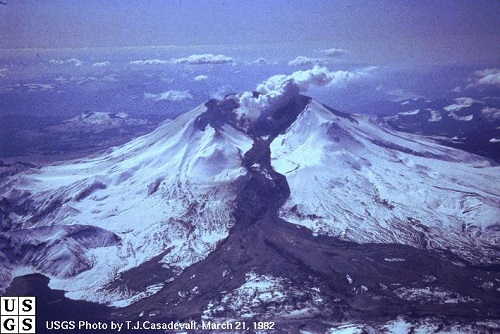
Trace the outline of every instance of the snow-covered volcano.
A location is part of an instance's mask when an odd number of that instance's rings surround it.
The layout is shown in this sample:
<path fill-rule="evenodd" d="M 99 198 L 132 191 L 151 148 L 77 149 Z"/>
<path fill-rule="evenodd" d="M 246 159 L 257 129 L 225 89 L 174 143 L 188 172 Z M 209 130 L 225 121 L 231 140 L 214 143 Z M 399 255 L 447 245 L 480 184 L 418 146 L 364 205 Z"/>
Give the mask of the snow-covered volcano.
<path fill-rule="evenodd" d="M 207 109 L 203 106 L 159 127 L 152 133 L 110 151 L 100 157 L 34 169 L 2 181 L 2 194 L 2 285 L 8 283 L 19 267 L 52 276 L 51 286 L 71 291 L 70 297 L 108 302 L 130 297 L 128 293 L 119 291 L 110 295 L 96 292 L 122 272 L 135 267 L 163 253 L 162 261 L 174 274 L 206 256 L 215 246 L 217 242 L 227 236 L 229 228 L 235 223 L 232 213 L 239 183 L 245 174 L 241 161 L 242 155 L 252 146 L 252 139 L 228 125 L 224 125 L 217 129 L 211 127 L 201 130 L 196 125 L 197 118 Z M 91 226 L 101 231 L 83 244 L 71 234 L 64 233 L 68 225 Z M 112 236 L 113 242 L 101 243 L 103 231 Z M 46 233 L 46 227 L 51 227 L 51 233 Z"/>
<path fill-rule="evenodd" d="M 492 245 L 498 245 L 500 220 L 498 185 L 500 180 L 499 168 L 479 157 L 457 150 L 444 147 L 419 137 L 390 131 L 380 127 L 365 117 L 342 115 L 312 101 L 285 132 L 274 139 L 270 146 L 272 165 L 277 172 L 286 176 L 291 189 L 291 196 L 279 212 L 280 216 L 290 222 L 308 227 L 318 234 L 330 235 L 358 242 L 398 243 L 433 249 L 449 249 L 470 261 L 488 263 L 498 261 L 498 249 L 492 249 Z"/>
<path fill-rule="evenodd" d="M 317 234 L 362 243 L 404 244 L 423 249 L 449 249 L 467 261 L 492 263 L 498 260 L 499 195 L 497 186 L 500 182 L 499 168 L 479 157 L 414 136 L 388 131 L 364 117 L 343 114 L 299 94 L 288 80 L 278 96 L 266 91 L 228 96 L 220 101 L 212 100 L 170 122 L 163 124 L 154 132 L 111 150 L 102 156 L 32 169 L 2 180 L 0 252 L 2 286 L 6 287 L 14 276 L 31 271 L 43 273 L 51 278 L 51 287 L 65 289 L 72 298 L 97 301 L 117 306 L 125 306 L 156 293 L 175 280 L 188 267 L 205 259 L 214 251 L 223 252 L 218 246 L 232 233 L 239 233 L 264 217 L 279 216 L 289 223 L 305 226 Z M 128 272 L 152 262 L 161 263 L 165 276 L 154 281 L 137 278 L 134 287 L 113 287 L 113 283 Z M 226 256 L 231 257 L 236 250 L 226 246 Z M 266 274 L 264 268 L 252 270 Z"/>

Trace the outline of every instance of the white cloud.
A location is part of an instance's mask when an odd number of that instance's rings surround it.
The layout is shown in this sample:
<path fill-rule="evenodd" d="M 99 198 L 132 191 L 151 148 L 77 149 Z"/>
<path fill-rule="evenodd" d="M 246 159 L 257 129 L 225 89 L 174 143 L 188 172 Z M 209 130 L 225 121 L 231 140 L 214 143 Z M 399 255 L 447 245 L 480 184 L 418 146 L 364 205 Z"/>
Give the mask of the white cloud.
<path fill-rule="evenodd" d="M 491 119 L 498 120 L 496 119 L 500 119 L 500 109 L 495 107 L 486 107 L 481 110 L 481 111 L 483 115 Z"/>
<path fill-rule="evenodd" d="M 54 79 L 58 84 L 65 84 L 69 82 L 70 81 L 66 78 L 60 75 L 58 77 Z"/>
<path fill-rule="evenodd" d="M 98 62 L 93 64 L 92 66 L 95 67 L 105 67 L 110 65 L 110 62 L 109 61 L 105 61 L 103 62 Z"/>
<path fill-rule="evenodd" d="M 270 63 L 267 59 L 260 57 L 259 58 L 251 62 L 251 64 L 253 64 L 266 65 Z"/>
<path fill-rule="evenodd" d="M 438 122 L 438 121 L 442 120 L 442 116 L 440 112 L 436 110 L 430 109 L 429 112 L 430 110 L 431 117 L 427 120 L 430 122 Z"/>
<path fill-rule="evenodd" d="M 90 76 L 72 76 L 70 79 L 71 82 L 75 82 L 77 84 L 87 84 L 95 82 L 97 82 L 100 80 L 96 77 Z"/>
<path fill-rule="evenodd" d="M 43 90 L 41 91 L 53 90 L 55 89 L 55 85 L 51 84 L 24 84 L 24 87 L 28 88 L 30 91 Z"/>
<path fill-rule="evenodd" d="M 57 60 L 51 60 L 48 62 L 52 64 L 63 65 L 68 64 L 72 64 L 76 66 L 80 66 L 84 63 L 83 62 L 77 59 L 73 58 L 69 59 Z"/>
<path fill-rule="evenodd" d="M 329 48 L 331 49 L 320 50 L 319 52 L 325 56 L 330 57 L 339 57 L 349 52 L 345 50 L 338 48 Z"/>
<path fill-rule="evenodd" d="M 151 59 L 147 60 L 140 60 L 130 61 L 129 63 L 132 65 L 160 65 L 168 63 L 168 61 L 166 60 L 154 59 Z"/>
<path fill-rule="evenodd" d="M 42 91 L 54 91 L 57 87 L 53 84 L 30 83 L 29 83 L 25 84 L 17 84 L 5 86 L 1 87 L 1 91 L 8 91 L 21 90 L 30 93 Z"/>
<path fill-rule="evenodd" d="M 472 120 L 474 116 L 473 115 L 461 116 L 457 115 L 454 111 L 450 111 L 449 116 L 454 119 L 460 121 L 470 121 Z"/>
<path fill-rule="evenodd" d="M 393 90 L 387 91 L 386 94 L 390 95 L 395 97 L 391 100 L 395 102 L 400 102 L 412 99 L 412 100 L 416 100 L 417 99 L 422 98 L 422 96 L 410 91 L 406 91 L 401 89 L 395 89 Z"/>
<path fill-rule="evenodd" d="M 475 71 L 473 76 L 472 83 L 473 86 L 482 85 L 495 85 L 500 86 L 500 69 L 494 68 L 489 68 L 491 69 L 487 69 L 476 71 Z"/>
<path fill-rule="evenodd" d="M 145 99 L 152 100 L 156 102 L 165 100 L 166 101 L 179 102 L 190 99 L 194 99 L 193 98 L 192 94 L 189 93 L 189 90 L 181 91 L 176 90 L 172 90 L 159 94 L 145 93 L 144 96 Z"/>
<path fill-rule="evenodd" d="M 6 68 L 1 68 L 0 71 L 0 77 L 7 77 L 7 75 L 8 69 Z"/>
<path fill-rule="evenodd" d="M 252 92 L 246 92 L 240 95 L 240 106 L 236 111 L 238 117 L 244 128 L 253 122 L 263 113 L 274 110 L 279 107 L 296 98 L 300 92 L 306 91 L 312 86 L 344 86 L 349 82 L 368 75 L 368 72 L 375 69 L 371 67 L 352 72 L 344 71 L 337 71 L 331 72 L 325 67 L 315 65 L 312 69 L 303 71 L 296 71 L 289 75 L 275 75 L 257 86 L 256 90 L 259 94 L 256 98 Z"/>
<path fill-rule="evenodd" d="M 321 58 L 313 58 L 302 56 L 298 56 L 297 58 L 289 62 L 288 63 L 289 66 L 295 66 L 314 65 L 319 64 L 325 62 L 325 59 Z"/>
<path fill-rule="evenodd" d="M 207 79 L 208 77 L 205 75 L 199 75 L 195 77 L 192 79 L 195 81 L 202 81 Z"/>
<path fill-rule="evenodd" d="M 481 103 L 483 102 L 467 97 L 462 97 L 454 99 L 456 103 L 455 103 L 445 107 L 443 109 L 449 112 L 453 112 L 458 111 L 464 108 L 470 107 L 472 104 L 477 103 Z"/>
<path fill-rule="evenodd" d="M 194 54 L 186 58 L 182 58 L 174 59 L 173 62 L 179 64 L 185 63 L 188 64 L 197 64 L 195 65 L 204 64 L 218 64 L 231 63 L 234 61 L 233 58 L 224 55 L 218 54 L 220 55 L 206 54 Z"/>
<path fill-rule="evenodd" d="M 105 82 L 118 82 L 119 80 L 118 76 L 115 74 L 108 74 L 110 75 L 105 75 L 101 80 Z"/>
<path fill-rule="evenodd" d="M 297 86 L 300 91 L 307 91 L 311 85 L 318 86 L 324 86 L 328 85 L 337 86 L 345 86 L 350 81 L 367 75 L 375 67 L 366 68 L 352 72 L 339 70 L 339 71 L 330 72 L 326 67 L 315 65 L 311 70 L 297 71 L 289 75 L 277 75 L 273 76 L 261 84 L 257 86 L 257 91 L 263 94 L 267 94 L 283 90 L 283 87 L 289 86 L 291 84 Z"/>

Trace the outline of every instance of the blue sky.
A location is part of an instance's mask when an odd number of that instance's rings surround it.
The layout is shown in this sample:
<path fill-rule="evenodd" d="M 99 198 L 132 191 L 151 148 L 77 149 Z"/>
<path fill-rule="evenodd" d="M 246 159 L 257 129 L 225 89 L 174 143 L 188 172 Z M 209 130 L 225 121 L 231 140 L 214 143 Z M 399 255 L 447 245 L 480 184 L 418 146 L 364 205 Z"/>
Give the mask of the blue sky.
<path fill-rule="evenodd" d="M 264 49 L 268 46 L 282 46 L 283 53 L 290 49 L 290 45 L 301 48 L 321 48 L 336 47 L 348 50 L 351 61 L 378 63 L 416 62 L 433 63 L 476 63 L 498 61 L 500 52 L 500 2 L 496 0 L 416 1 L 385 1 L 373 0 L 369 1 L 257 0 L 222 1 L 182 0 L 121 1 L 73 0 L 6 0 L 7 5 L 0 7 L 0 48 L 64 48 L 172 45 L 215 45 L 236 47 L 243 45 Z"/>

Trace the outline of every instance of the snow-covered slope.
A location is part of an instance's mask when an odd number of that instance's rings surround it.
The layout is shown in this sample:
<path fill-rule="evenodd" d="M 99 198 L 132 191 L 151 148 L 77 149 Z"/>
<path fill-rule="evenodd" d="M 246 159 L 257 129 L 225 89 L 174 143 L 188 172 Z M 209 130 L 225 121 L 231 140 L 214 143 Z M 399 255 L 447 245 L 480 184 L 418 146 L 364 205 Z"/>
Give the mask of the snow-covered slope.
<path fill-rule="evenodd" d="M 312 102 L 298 117 L 285 133 L 275 138 L 271 144 L 272 167 L 287 178 L 291 191 L 291 196 L 280 211 L 280 216 L 287 221 L 308 227 L 318 234 L 330 235 L 358 242 L 398 243 L 434 249 L 450 249 L 461 256 L 476 261 L 493 262 L 498 261 L 498 252 L 489 246 L 498 245 L 500 220 L 499 198 L 500 170 L 479 157 L 457 150 L 444 147 L 416 136 L 387 131 L 364 117 L 349 117 L 333 112 L 317 102 Z"/>
<path fill-rule="evenodd" d="M 166 123 L 151 134 L 141 137 L 96 158 L 33 169 L 9 179 L 2 185 L 4 214 L 2 227 L 10 226 L 0 242 L 5 269 L 2 274 L 4 285 L 9 283 L 11 276 L 22 268 L 43 273 L 51 277 L 51 287 L 67 290 L 70 297 L 107 302 L 116 302 L 121 299 L 133 300 L 133 295 L 143 291 L 123 291 L 105 292 L 101 289 L 122 273 L 163 253 L 162 264 L 177 273 L 194 262 L 201 260 L 215 247 L 217 242 L 227 236 L 228 230 L 234 223 L 232 215 L 237 184 L 246 171 L 242 166 L 241 157 L 251 147 L 252 139 L 228 125 L 216 128 L 209 126 L 202 130 L 195 124 L 198 116 L 207 109 L 202 106 L 170 122 Z M 86 244 L 72 240 L 73 236 L 67 233 L 47 233 L 45 227 L 56 228 L 69 225 L 92 226 L 114 242 Z M 48 256 L 60 252 L 69 252 L 75 243 L 79 247 L 71 253 L 79 256 Z M 61 248 L 61 237 L 69 246 Z M 44 231 L 44 236 L 37 236 L 38 231 Z M 17 239 L 13 242 L 10 234 L 14 234 Z M 32 248 L 19 245 L 34 244 Z M 14 252 L 8 252 L 13 246 Z"/>

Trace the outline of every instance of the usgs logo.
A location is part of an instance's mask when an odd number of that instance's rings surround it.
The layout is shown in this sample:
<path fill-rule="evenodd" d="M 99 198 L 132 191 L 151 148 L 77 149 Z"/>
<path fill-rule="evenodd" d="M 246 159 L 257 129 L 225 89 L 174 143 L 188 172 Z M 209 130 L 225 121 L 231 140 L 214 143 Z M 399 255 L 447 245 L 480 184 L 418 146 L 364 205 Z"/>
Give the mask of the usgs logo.
<path fill-rule="evenodd" d="M 15 333 L 36 333 L 36 297 L 1 297 L 0 302 L 0 315 L 1 319 L 0 326 L 0 334 Z"/>

